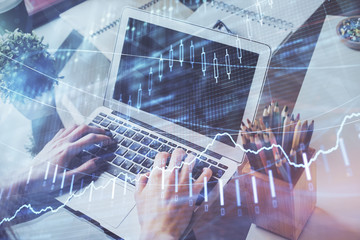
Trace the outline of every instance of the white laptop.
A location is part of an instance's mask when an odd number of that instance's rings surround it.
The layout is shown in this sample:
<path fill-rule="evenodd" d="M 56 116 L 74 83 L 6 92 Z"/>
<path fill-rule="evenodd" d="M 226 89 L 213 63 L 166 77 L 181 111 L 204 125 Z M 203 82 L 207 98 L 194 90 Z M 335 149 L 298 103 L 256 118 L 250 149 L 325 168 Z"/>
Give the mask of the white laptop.
<path fill-rule="evenodd" d="M 150 172 L 156 153 L 163 151 L 171 152 L 178 147 L 198 155 L 192 177 L 196 179 L 204 166 L 213 169 L 213 176 L 208 183 L 208 197 L 206 202 L 201 195 L 196 202 L 196 214 L 201 214 L 216 198 L 219 191 L 217 182 L 221 179 L 223 184 L 229 181 L 243 160 L 244 152 L 233 143 L 240 142 L 239 137 L 241 121 L 246 118 L 254 119 L 263 85 L 271 53 L 268 46 L 242 38 L 168 18 L 129 8 L 122 13 L 114 56 L 111 63 L 103 106 L 94 110 L 89 119 L 88 124 L 110 129 L 118 144 L 107 149 L 101 149 L 96 146 L 81 154 L 83 162 L 95 155 L 105 155 L 108 161 L 105 171 L 92 179 L 94 187 L 86 187 L 85 182 L 78 183 L 73 189 L 75 195 L 67 202 L 68 195 L 64 195 L 58 199 L 66 203 L 68 208 L 87 217 L 111 233 L 125 239 L 138 239 L 140 231 L 134 197 L 135 178 L 138 173 Z"/>

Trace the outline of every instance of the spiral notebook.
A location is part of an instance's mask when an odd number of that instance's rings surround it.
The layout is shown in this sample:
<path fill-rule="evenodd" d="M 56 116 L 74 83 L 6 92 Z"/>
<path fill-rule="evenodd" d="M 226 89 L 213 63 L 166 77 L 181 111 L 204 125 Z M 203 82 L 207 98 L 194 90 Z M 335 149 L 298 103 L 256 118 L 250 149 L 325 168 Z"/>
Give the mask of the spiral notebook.
<path fill-rule="evenodd" d="M 277 50 L 279 46 L 285 40 L 297 29 L 320 7 L 324 0 L 312 0 L 308 1 L 300 0 L 238 0 L 225 0 L 221 1 L 213 0 L 203 4 L 199 9 L 186 20 L 195 24 L 212 28 L 219 19 L 234 33 L 240 36 L 269 45 L 273 52 Z"/>
<path fill-rule="evenodd" d="M 111 61 L 112 58 L 117 32 L 122 11 L 124 7 L 136 7 L 144 10 L 179 19 L 186 19 L 194 12 L 179 1 L 175 0 L 113 0 L 88 0 L 76 6 L 61 14 L 60 17 L 91 42 Z"/>

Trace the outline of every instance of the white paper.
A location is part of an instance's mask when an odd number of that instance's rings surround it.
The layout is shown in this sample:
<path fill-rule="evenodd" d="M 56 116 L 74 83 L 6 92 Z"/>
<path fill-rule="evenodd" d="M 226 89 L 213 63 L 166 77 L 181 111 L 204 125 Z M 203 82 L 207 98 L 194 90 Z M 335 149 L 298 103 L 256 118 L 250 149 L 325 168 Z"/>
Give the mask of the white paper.
<path fill-rule="evenodd" d="M 322 4 L 323 0 L 300 1 L 300 0 L 285 1 L 251 0 L 240 1 L 236 0 L 231 0 L 217 1 L 217 0 L 203 5 L 193 14 L 186 20 L 195 24 L 207 27 L 212 28 L 217 21 L 221 20 L 231 31 L 240 36 L 269 45 L 274 52 L 282 42 L 293 32 L 298 28 L 315 12 L 318 7 Z"/>

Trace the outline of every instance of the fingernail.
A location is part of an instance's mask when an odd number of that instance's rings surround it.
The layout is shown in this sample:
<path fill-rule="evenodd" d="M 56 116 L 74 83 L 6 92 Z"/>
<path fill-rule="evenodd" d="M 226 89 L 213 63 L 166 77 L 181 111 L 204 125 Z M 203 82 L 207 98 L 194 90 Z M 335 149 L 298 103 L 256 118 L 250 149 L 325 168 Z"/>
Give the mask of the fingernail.
<path fill-rule="evenodd" d="M 207 169 L 211 169 L 210 168 L 204 167 L 202 170 L 203 172 L 207 170 Z"/>

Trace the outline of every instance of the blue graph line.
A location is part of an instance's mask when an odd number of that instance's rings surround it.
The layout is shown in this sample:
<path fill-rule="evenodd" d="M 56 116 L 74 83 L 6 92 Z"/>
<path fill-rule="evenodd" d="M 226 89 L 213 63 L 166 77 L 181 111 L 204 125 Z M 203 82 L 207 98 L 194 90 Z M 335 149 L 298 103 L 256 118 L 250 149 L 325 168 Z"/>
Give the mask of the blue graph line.
<path fill-rule="evenodd" d="M 40 214 L 49 210 L 52 212 L 56 212 L 63 207 L 69 202 L 72 197 L 78 197 L 84 194 L 88 188 L 93 188 L 96 190 L 101 188 L 105 188 L 110 182 L 117 178 L 122 174 L 126 176 L 128 174 L 121 173 L 115 177 L 110 179 L 104 186 L 96 187 L 94 186 L 93 182 L 84 189 L 81 193 L 77 195 L 74 193 L 70 195 L 64 203 L 64 204 L 54 209 L 50 206 L 37 211 L 29 204 L 22 205 L 19 209 L 15 211 L 14 215 L 11 217 L 1 219 L 0 225 L 5 222 L 9 222 L 14 219 L 17 215 L 22 209 L 27 208 L 35 214 Z M 235 145 L 245 152 L 250 152 L 257 155 L 261 151 L 266 150 L 270 150 L 274 147 L 279 148 L 283 153 L 289 164 L 293 165 L 295 167 L 301 167 L 305 168 L 305 164 L 296 164 L 291 162 L 289 158 L 281 146 L 277 144 L 273 144 L 269 147 L 263 147 L 255 151 L 249 149 L 245 149 L 240 145 L 236 143 L 232 138 L 230 134 L 226 133 L 218 133 L 207 146 L 204 151 L 200 153 L 200 156 L 205 153 L 210 146 L 214 145 L 215 142 L 218 136 L 228 136 Z M 360 113 L 354 113 L 345 116 L 343 120 L 337 133 L 337 140 L 335 146 L 327 150 L 320 150 L 312 157 L 308 163 L 309 167 L 313 161 L 315 161 L 320 154 L 328 154 L 338 149 L 339 147 L 339 136 L 342 131 L 346 121 L 355 117 L 360 117 Z M 172 171 L 176 168 L 181 168 L 185 164 L 191 164 L 196 160 L 195 159 L 188 163 L 184 162 L 181 163 L 180 166 L 176 166 L 172 169 L 167 169 L 164 171 Z M 161 170 L 161 168 L 157 166 L 153 168 Z M 138 181 L 138 179 L 134 179 L 133 182 Z"/>

